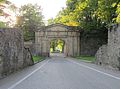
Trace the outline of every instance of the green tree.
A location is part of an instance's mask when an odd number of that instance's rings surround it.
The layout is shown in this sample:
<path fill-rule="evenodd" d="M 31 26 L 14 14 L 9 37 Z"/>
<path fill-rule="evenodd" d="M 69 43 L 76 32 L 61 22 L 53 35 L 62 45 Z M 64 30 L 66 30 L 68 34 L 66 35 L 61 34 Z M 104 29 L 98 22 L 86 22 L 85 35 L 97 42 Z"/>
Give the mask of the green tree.
<path fill-rule="evenodd" d="M 1 21 L 0 22 L 0 28 L 2 28 L 6 27 L 5 23 Z"/>
<path fill-rule="evenodd" d="M 17 8 L 13 3 L 8 0 L 0 0 L 0 16 L 7 16 L 11 15 L 5 12 L 4 11 L 5 7 L 7 9 L 13 10 L 11 11 L 15 11 Z"/>
<path fill-rule="evenodd" d="M 108 26 L 112 24 L 112 23 L 116 23 L 116 19 L 118 15 L 116 13 L 117 7 L 120 1 L 118 0 L 107 0 L 109 1 L 103 0 L 98 0 L 98 5 L 97 14 L 100 20 L 106 24 Z"/>
<path fill-rule="evenodd" d="M 50 25 L 54 24 L 54 20 L 55 19 L 51 18 L 47 20 L 48 23 L 46 24 Z"/>
<path fill-rule="evenodd" d="M 91 30 L 98 29 L 96 30 L 103 29 L 107 29 L 107 27 L 113 23 L 119 22 L 120 21 L 119 17 L 120 19 L 120 1 L 118 0 L 89 0 L 67 0 L 66 3 L 67 7 L 61 10 L 58 14 L 54 20 L 55 23 L 61 23 L 67 25 L 74 26 L 78 26 L 85 30 Z"/>
<path fill-rule="evenodd" d="M 116 22 L 120 23 L 120 1 L 117 5 L 116 15 L 117 14 Z"/>
<path fill-rule="evenodd" d="M 55 39 L 51 41 L 50 44 L 50 50 L 51 52 L 58 51 L 58 49 L 61 53 L 64 52 L 64 41 L 60 39 Z"/>
<path fill-rule="evenodd" d="M 29 4 L 22 6 L 19 11 L 20 12 L 20 16 L 18 16 L 17 23 L 17 25 L 16 26 L 21 28 L 23 30 L 24 36 L 24 40 L 26 41 L 30 40 L 34 40 L 35 36 L 35 30 L 39 29 L 40 27 L 44 25 L 42 11 L 41 12 L 41 7 L 36 4 L 35 5 Z"/>
<path fill-rule="evenodd" d="M 5 11 L 5 9 L 9 10 L 11 13 L 15 13 L 15 12 L 17 9 L 17 7 L 11 2 L 7 0 L 0 0 L 0 17 L 5 18 L 7 18 L 11 16 L 11 14 Z M 0 21 L 0 27 L 6 27 L 10 26 L 11 23 L 12 25 L 12 19 L 11 19 L 7 22 L 3 22 L 3 20 Z"/>

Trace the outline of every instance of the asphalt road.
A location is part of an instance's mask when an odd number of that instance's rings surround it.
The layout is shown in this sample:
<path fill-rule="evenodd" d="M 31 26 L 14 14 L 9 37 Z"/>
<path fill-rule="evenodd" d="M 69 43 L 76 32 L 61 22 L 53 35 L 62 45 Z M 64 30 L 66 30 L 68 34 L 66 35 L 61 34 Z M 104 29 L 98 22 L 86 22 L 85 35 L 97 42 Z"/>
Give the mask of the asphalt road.
<path fill-rule="evenodd" d="M 7 77 L 7 78 L 0 80 L 0 89 L 120 89 L 120 72 L 115 71 L 107 70 L 95 65 L 90 63 L 86 63 L 78 61 L 72 60 L 71 58 L 67 58 L 61 57 L 55 56 L 57 57 L 53 57 L 35 65 L 18 72 Z"/>

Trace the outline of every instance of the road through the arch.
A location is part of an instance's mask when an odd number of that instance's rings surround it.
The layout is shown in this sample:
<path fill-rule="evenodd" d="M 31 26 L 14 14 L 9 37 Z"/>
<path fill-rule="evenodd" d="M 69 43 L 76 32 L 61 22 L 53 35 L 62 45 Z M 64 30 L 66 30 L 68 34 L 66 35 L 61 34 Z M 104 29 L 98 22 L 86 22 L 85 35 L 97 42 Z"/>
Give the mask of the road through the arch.
<path fill-rule="evenodd" d="M 71 58 L 67 58 L 56 56 L 47 60 L 35 65 L 36 66 L 31 66 L 31 67 L 24 70 L 19 73 L 14 74 L 4 79 L 0 80 L 0 89 L 120 89 L 120 76 L 119 72 L 114 73 L 114 72 L 100 68 L 97 66 L 93 64 L 76 61 L 72 60 Z"/>

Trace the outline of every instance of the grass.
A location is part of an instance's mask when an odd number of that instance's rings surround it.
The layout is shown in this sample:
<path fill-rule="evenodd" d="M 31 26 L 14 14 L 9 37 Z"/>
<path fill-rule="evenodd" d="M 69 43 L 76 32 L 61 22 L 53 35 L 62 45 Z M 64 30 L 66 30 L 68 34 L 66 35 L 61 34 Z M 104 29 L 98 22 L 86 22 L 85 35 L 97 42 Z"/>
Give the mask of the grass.
<path fill-rule="evenodd" d="M 95 57 L 93 56 L 77 56 L 73 58 L 75 58 L 81 60 L 92 62 L 96 61 L 95 60 Z"/>
<path fill-rule="evenodd" d="M 43 58 L 45 57 L 37 56 L 32 56 L 33 58 L 34 63 L 39 62 L 45 59 Z"/>

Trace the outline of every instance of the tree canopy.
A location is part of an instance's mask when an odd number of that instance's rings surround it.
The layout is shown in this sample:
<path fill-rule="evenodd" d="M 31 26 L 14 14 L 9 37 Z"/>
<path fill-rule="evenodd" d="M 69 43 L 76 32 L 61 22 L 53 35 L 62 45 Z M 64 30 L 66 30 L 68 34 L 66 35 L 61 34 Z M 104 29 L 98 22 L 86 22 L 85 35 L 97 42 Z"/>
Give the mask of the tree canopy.
<path fill-rule="evenodd" d="M 30 40 L 34 40 L 34 31 L 38 29 L 42 26 L 44 25 L 42 12 L 41 7 L 36 4 L 34 5 L 30 4 L 26 4 L 28 5 L 21 6 L 20 11 L 19 9 L 20 16 L 17 17 L 17 25 L 16 26 L 21 28 L 22 29 L 24 33 L 24 37 L 25 41 Z"/>
<path fill-rule="evenodd" d="M 16 10 L 18 8 L 13 3 L 7 0 L 0 0 L 0 18 L 2 18 L 2 20 L 0 19 L 0 27 L 6 27 L 12 25 L 13 22 L 13 19 L 11 18 L 11 13 L 15 13 Z M 3 19 L 9 18 L 9 21 L 4 21 Z M 7 12 L 10 11 L 11 13 Z M 5 10 L 8 10 L 8 11 L 5 11 Z"/>
<path fill-rule="evenodd" d="M 67 7 L 62 9 L 54 19 L 53 23 L 60 23 L 70 26 L 78 26 L 86 30 L 99 29 L 107 29 L 108 26 L 114 23 L 119 23 L 120 21 L 120 1 L 118 0 L 68 0 L 66 1 L 66 5 Z"/>

